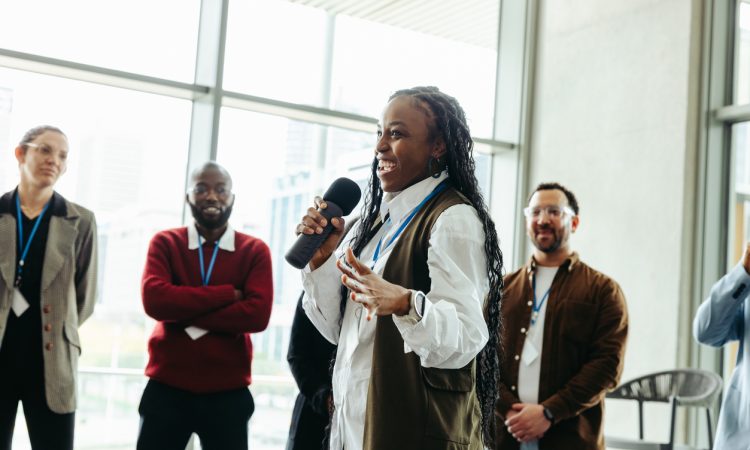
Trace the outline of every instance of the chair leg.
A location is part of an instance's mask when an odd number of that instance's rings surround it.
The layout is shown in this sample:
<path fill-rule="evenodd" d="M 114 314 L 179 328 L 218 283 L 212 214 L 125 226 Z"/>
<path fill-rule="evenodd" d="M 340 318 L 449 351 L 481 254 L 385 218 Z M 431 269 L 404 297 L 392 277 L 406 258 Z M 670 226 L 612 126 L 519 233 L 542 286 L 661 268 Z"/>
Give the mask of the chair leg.
<path fill-rule="evenodd" d="M 713 432 L 712 427 L 711 412 L 709 408 L 706 408 L 707 427 L 708 433 L 708 438 L 709 442 L 708 445 L 708 449 L 711 450 L 713 449 Z"/>
<path fill-rule="evenodd" d="M 671 401 L 671 417 L 670 434 L 670 438 L 669 443 L 667 449 L 672 450 L 674 447 L 675 439 L 676 417 L 676 413 L 677 401 L 675 396 L 672 396 Z"/>
<path fill-rule="evenodd" d="M 643 401 L 639 400 L 638 402 L 639 414 L 639 439 L 642 440 L 644 439 L 644 434 L 643 413 Z"/>

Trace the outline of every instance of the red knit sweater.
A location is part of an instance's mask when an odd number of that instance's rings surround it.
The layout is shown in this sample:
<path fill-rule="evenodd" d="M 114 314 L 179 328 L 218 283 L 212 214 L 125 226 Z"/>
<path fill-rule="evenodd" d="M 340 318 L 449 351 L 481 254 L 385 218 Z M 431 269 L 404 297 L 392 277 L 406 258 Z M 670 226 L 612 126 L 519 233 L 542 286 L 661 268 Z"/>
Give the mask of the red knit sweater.
<path fill-rule="evenodd" d="M 235 231 L 235 252 L 219 250 L 208 286 L 202 287 L 198 250 L 189 250 L 187 227 L 161 231 L 151 240 L 142 282 L 142 296 L 144 308 L 147 314 L 158 321 L 149 340 L 149 361 L 145 373 L 148 377 L 174 387 L 197 393 L 219 392 L 248 386 L 251 381 L 252 344 L 249 333 L 260 332 L 268 326 L 273 296 L 271 259 L 269 248 L 263 241 Z M 192 325 L 211 331 L 197 340 L 191 339 L 184 329 Z M 203 245 L 206 267 L 211 259 L 214 245 Z M 244 292 L 244 299 L 237 301 L 234 297 L 234 289 Z"/>

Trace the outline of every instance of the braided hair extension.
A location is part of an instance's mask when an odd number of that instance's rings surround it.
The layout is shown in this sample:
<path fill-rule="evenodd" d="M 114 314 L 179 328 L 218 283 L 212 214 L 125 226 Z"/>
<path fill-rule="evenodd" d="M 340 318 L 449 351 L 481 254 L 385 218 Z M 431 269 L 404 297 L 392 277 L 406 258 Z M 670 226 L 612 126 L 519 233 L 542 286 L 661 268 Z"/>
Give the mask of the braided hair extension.
<path fill-rule="evenodd" d="M 499 362 L 502 350 L 499 340 L 501 333 L 500 304 L 503 288 L 503 258 L 494 223 L 490 216 L 475 175 L 475 162 L 473 156 L 473 143 L 463 110 L 456 99 L 439 91 L 437 87 L 417 87 L 396 91 L 388 100 L 403 96 L 411 97 L 430 119 L 430 139 L 443 139 L 446 149 L 445 162 L 453 186 L 467 198 L 476 211 L 483 225 L 485 236 L 485 251 L 490 289 L 484 308 L 490 339 L 477 356 L 477 393 L 482 414 L 482 433 L 485 446 L 494 448 L 494 406 L 498 393 Z M 378 220 L 383 191 L 377 176 L 377 159 L 373 159 L 368 192 L 362 209 L 356 237 L 352 244 L 353 253 L 358 256 L 367 243 L 371 240 L 374 226 Z M 342 319 L 347 299 L 347 290 L 342 285 L 341 298 L 341 315 Z"/>

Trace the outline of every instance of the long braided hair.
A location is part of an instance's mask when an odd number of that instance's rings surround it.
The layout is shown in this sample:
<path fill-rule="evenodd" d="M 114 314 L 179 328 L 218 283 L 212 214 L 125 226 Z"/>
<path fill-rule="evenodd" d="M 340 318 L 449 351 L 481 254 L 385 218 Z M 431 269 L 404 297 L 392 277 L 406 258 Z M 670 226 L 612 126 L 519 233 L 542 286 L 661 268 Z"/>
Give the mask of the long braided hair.
<path fill-rule="evenodd" d="M 430 136 L 434 139 L 440 136 L 446 145 L 445 163 L 453 186 L 469 200 L 482 222 L 485 235 L 485 251 L 490 289 L 484 308 L 490 339 L 477 356 L 477 392 L 482 414 L 482 433 L 485 446 L 494 448 L 494 406 L 498 393 L 499 354 L 501 350 L 498 339 L 501 334 L 500 305 L 503 288 L 503 258 L 494 223 L 490 216 L 475 175 L 475 163 L 472 152 L 473 144 L 464 111 L 456 99 L 439 91 L 437 87 L 417 87 L 396 91 L 388 100 L 403 96 L 411 97 L 425 112 L 430 119 Z M 368 191 L 362 210 L 355 239 L 351 246 L 354 253 L 357 257 L 376 232 L 374 226 L 378 220 L 383 193 L 377 174 L 377 160 L 373 159 Z M 342 286 L 341 318 L 346 304 L 346 288 Z"/>

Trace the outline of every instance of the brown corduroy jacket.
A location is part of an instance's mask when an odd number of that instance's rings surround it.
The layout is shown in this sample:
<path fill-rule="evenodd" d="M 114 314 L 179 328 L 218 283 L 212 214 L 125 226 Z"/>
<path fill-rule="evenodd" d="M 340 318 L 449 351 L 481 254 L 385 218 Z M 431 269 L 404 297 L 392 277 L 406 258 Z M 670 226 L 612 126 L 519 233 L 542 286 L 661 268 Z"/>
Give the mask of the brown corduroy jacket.
<path fill-rule="evenodd" d="M 555 416 L 555 423 L 539 442 L 540 450 L 560 449 L 601 450 L 605 449 L 602 424 L 604 395 L 618 384 L 622 370 L 628 327 L 628 319 L 624 295 L 616 282 L 580 261 L 574 252 L 562 265 L 553 280 L 546 310 L 538 398 Z M 501 450 L 516 450 L 520 445 L 508 432 L 503 423 L 507 412 L 513 403 L 519 403 L 517 387 L 519 368 L 532 308 L 532 277 L 537 265 L 532 258 L 524 267 L 506 276 L 503 300 L 501 309 L 504 325 L 502 340 L 504 351 L 501 367 L 500 395 L 496 405 L 496 449 Z"/>

